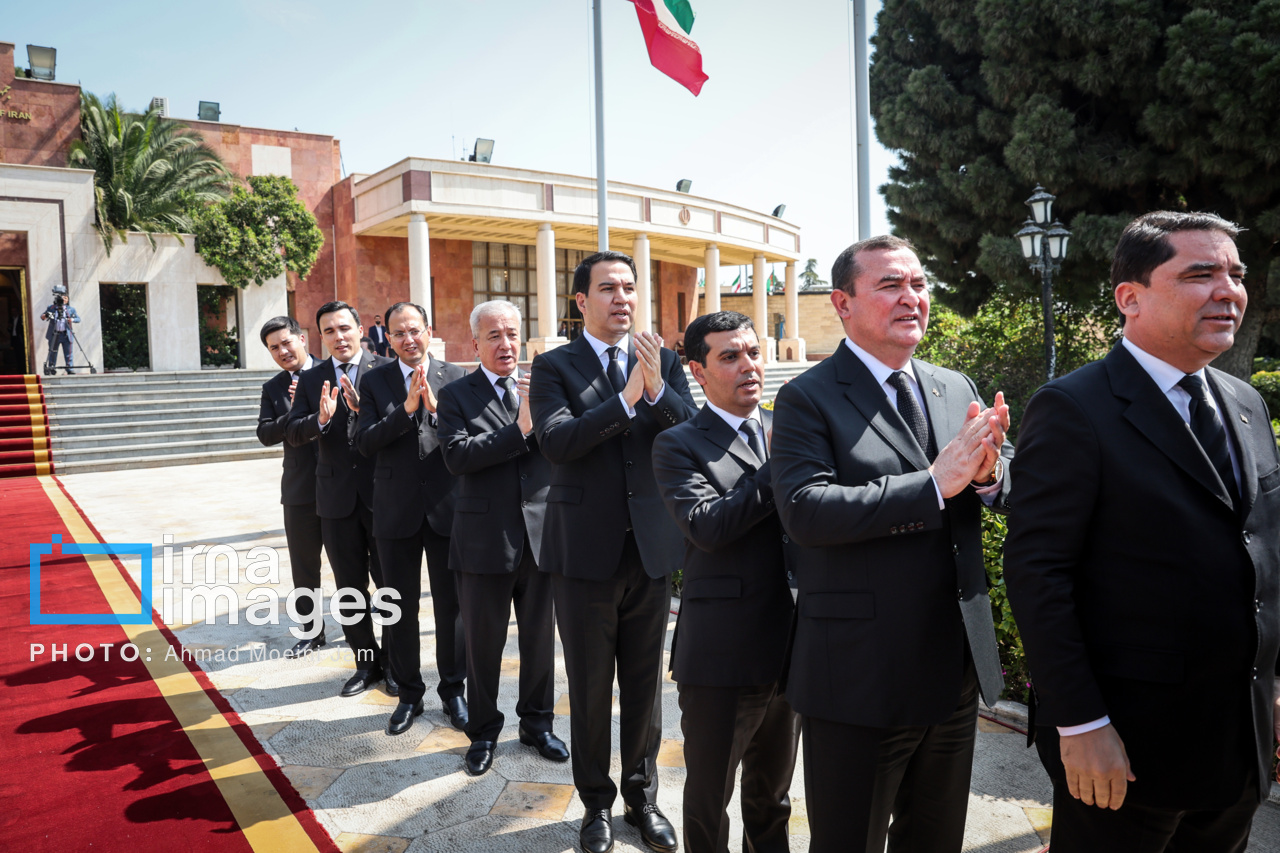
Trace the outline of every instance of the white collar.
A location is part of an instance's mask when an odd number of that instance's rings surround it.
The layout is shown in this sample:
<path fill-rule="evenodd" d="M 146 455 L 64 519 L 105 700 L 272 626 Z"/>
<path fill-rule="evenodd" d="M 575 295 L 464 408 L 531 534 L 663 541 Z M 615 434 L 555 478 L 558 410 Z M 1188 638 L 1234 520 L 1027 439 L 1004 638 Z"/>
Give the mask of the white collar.
<path fill-rule="evenodd" d="M 850 338 L 846 336 L 844 342 L 849 348 L 869 370 L 880 385 L 884 385 L 898 369 L 888 366 L 859 346 Z M 909 360 L 901 370 L 907 377 L 918 384 L 911 361 Z"/>
<path fill-rule="evenodd" d="M 720 417 L 737 433 L 745 420 L 754 419 L 760 424 L 762 435 L 763 431 L 764 422 L 762 414 L 758 406 L 748 417 L 744 417 L 727 412 L 709 401 L 706 404 L 708 408 Z"/>
<path fill-rule="evenodd" d="M 360 358 L 358 355 L 349 362 L 340 362 L 336 356 L 330 356 L 330 360 L 333 365 L 335 373 L 340 376 L 342 375 L 342 368 L 344 364 L 352 364 L 358 371 Z"/>
<path fill-rule="evenodd" d="M 611 346 L 615 346 L 619 347 L 620 355 L 625 357 L 628 352 L 629 344 L 629 336 L 625 335 L 619 340 L 617 344 L 609 344 L 600 340 L 592 335 L 584 329 L 583 335 L 598 357 L 602 359 L 607 357 L 606 350 Z"/>
<path fill-rule="evenodd" d="M 397 359 L 397 363 L 402 373 L 403 378 L 407 380 L 411 374 L 416 368 L 407 365 L 403 360 Z M 429 361 L 429 356 L 420 363 L 421 364 L 425 364 Z"/>
<path fill-rule="evenodd" d="M 480 368 L 492 386 L 497 387 L 499 382 L 503 377 L 491 371 L 481 363 Z M 511 378 L 519 380 L 519 369 L 517 366 L 517 370 L 511 375 Z"/>
<path fill-rule="evenodd" d="M 1126 337 L 1122 337 L 1122 344 L 1155 382 L 1162 392 L 1167 395 L 1187 374 L 1180 369 L 1150 354 L 1132 342 Z M 1198 376 L 1205 382 L 1205 372 L 1203 368 L 1190 375 Z"/>

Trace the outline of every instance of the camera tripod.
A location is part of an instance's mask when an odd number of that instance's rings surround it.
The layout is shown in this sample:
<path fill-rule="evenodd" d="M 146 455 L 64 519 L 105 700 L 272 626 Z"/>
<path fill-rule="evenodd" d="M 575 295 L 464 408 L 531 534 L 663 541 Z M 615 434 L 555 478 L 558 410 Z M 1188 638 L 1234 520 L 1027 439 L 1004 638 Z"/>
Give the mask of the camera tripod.
<path fill-rule="evenodd" d="M 47 376 L 55 376 L 60 368 L 55 364 L 58 349 L 56 341 L 50 347 L 48 356 L 44 366 L 43 374 Z M 72 335 L 71 339 L 75 346 L 76 350 L 80 352 L 84 362 L 84 366 L 88 367 L 90 374 L 97 374 L 96 368 L 91 362 L 79 342 L 78 336 Z M 61 369 L 65 371 L 66 375 L 70 375 L 75 368 L 64 364 Z"/>

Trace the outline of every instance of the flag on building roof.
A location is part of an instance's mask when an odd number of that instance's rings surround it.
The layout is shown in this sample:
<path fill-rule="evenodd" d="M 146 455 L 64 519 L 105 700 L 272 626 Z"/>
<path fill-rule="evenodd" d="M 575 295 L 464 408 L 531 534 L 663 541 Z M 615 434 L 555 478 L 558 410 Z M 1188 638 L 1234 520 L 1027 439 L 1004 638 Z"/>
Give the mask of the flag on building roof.
<path fill-rule="evenodd" d="M 732 293 L 736 293 L 740 292 L 742 285 L 742 277 L 740 272 L 730 286 Z"/>
<path fill-rule="evenodd" d="M 702 71 L 702 58 L 698 46 L 688 37 L 694 21 L 694 15 L 688 0 L 630 0 L 636 9 L 652 65 L 697 95 L 708 78 Z"/>

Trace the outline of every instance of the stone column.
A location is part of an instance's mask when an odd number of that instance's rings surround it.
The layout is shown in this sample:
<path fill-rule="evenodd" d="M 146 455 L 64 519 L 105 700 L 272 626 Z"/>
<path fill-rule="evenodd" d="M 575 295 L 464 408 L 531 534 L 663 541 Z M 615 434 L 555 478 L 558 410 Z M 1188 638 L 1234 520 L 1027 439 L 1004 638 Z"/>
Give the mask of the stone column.
<path fill-rule="evenodd" d="M 151 371 L 201 370 L 201 359 L 197 326 L 199 314 L 197 285 L 193 279 L 181 281 L 151 281 L 146 284 L 147 320 Z M 246 347 L 254 338 L 246 336 Z"/>
<path fill-rule="evenodd" d="M 780 361 L 806 361 L 805 340 L 800 336 L 799 313 L 799 296 L 795 261 L 786 263 L 785 272 L 785 337 L 778 342 L 778 353 Z"/>
<path fill-rule="evenodd" d="M 409 275 L 409 301 L 423 307 L 432 323 L 436 320 L 432 303 L 431 271 L 429 237 L 429 227 L 424 214 L 411 212 L 408 227 Z M 428 350 L 437 358 L 443 360 L 445 356 L 446 345 L 444 340 L 433 336 Z"/>
<path fill-rule="evenodd" d="M 704 257 L 705 276 L 704 295 L 704 303 L 699 314 L 710 314 L 721 310 L 720 291 L 718 277 L 720 258 L 717 244 L 709 243 L 706 247 Z"/>
<path fill-rule="evenodd" d="M 770 335 L 771 329 L 768 310 L 767 273 L 765 267 L 765 258 L 763 254 L 757 254 L 753 261 L 753 299 L 752 318 L 767 363 L 777 361 L 776 339 Z"/>
<path fill-rule="evenodd" d="M 653 331 L 651 311 L 652 288 L 648 234 L 640 233 L 636 235 L 633 247 L 633 257 L 637 272 L 636 288 L 637 302 L 634 331 Z"/>
<path fill-rule="evenodd" d="M 555 236 L 551 223 L 542 223 L 536 235 L 536 299 L 538 319 L 537 335 L 527 340 L 526 355 L 530 361 L 539 354 L 567 343 L 568 339 L 558 335 L 558 317 L 556 287 Z"/>

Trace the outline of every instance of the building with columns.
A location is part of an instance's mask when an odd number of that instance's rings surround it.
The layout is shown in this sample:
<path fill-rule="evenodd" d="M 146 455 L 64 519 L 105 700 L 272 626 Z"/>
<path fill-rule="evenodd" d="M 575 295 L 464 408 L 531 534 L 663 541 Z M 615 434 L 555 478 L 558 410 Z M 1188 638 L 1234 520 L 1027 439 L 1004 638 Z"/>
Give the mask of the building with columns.
<path fill-rule="evenodd" d="M 240 367 L 270 367 L 271 361 L 256 337 L 262 321 L 275 314 L 290 313 L 310 334 L 313 352 L 322 351 L 313 316 L 320 305 L 337 298 L 356 306 L 367 328 L 395 301 L 410 300 L 429 309 L 436 354 L 454 362 L 474 360 L 468 316 L 476 303 L 500 297 L 518 304 L 525 318 L 526 359 L 575 338 L 582 325 L 570 288 L 574 266 L 598 246 L 595 179 L 484 163 L 408 157 L 375 173 L 343 175 L 339 141 L 331 136 L 178 118 L 202 136 L 238 177 L 270 174 L 291 177 L 326 238 L 318 260 L 305 279 L 291 274 L 238 292 L 223 320 L 240 331 Z M 16 74 L 14 45 L 0 41 L 0 312 L 0 347 L 11 372 L 37 372 L 48 354 L 41 314 L 56 283 L 66 285 L 83 323 L 74 328 L 89 361 L 101 367 L 104 343 L 100 307 L 102 286 L 145 286 L 151 371 L 201 368 L 199 287 L 224 283 L 218 271 L 204 264 L 190 239 L 161 238 L 154 252 L 141 234 L 107 253 L 93 227 L 92 173 L 67 167 L 67 148 L 79 135 L 79 86 Z M 686 193 L 609 181 L 609 246 L 635 257 L 640 300 L 636 328 L 654 330 L 673 346 L 694 316 L 721 308 L 720 266 L 749 266 L 762 286 L 774 265 L 785 265 L 785 311 L 770 313 L 765 286 L 756 287 L 750 311 L 771 360 L 805 361 L 795 264 L 800 256 L 800 228 L 774 216 Z M 698 268 L 705 268 L 705 288 L 699 287 Z"/>

